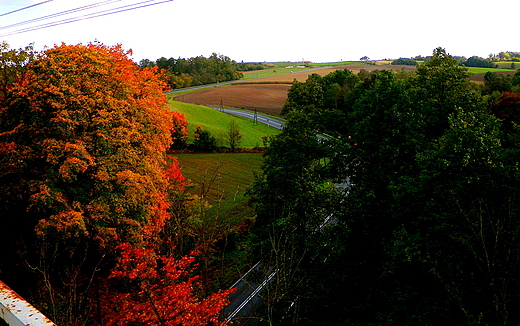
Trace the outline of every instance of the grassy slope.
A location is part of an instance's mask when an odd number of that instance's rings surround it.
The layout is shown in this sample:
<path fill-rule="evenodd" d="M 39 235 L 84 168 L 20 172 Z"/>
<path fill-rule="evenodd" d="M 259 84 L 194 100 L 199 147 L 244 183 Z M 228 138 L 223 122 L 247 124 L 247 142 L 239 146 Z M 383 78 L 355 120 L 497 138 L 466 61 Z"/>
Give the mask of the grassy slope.
<path fill-rule="evenodd" d="M 489 71 L 492 72 L 508 71 L 514 74 L 515 70 L 499 68 L 488 68 L 472 67 L 468 67 L 468 71 L 471 73 L 484 73 Z"/>
<path fill-rule="evenodd" d="M 235 120 L 242 135 L 241 147 L 247 148 L 251 148 L 259 146 L 263 146 L 262 136 L 268 136 L 278 134 L 279 130 L 260 123 L 253 125 L 252 120 L 219 112 L 219 111 L 203 106 L 174 101 L 170 101 L 170 109 L 180 112 L 184 114 L 189 124 L 190 138 L 189 142 L 193 141 L 193 135 L 196 125 L 200 125 L 207 130 L 219 141 L 218 146 L 227 146 L 225 139 L 229 129 L 230 120 Z"/>
<path fill-rule="evenodd" d="M 254 179 L 254 173 L 259 173 L 263 160 L 262 154 L 254 153 L 244 153 L 230 154 L 219 153 L 215 154 L 175 154 L 182 168 L 182 172 L 185 177 L 191 180 L 194 186 L 192 193 L 201 196 L 201 191 L 208 190 L 207 198 L 210 203 L 215 209 L 219 208 L 219 214 L 225 215 L 222 218 L 236 218 L 240 219 L 253 216 L 253 211 L 247 205 L 247 200 L 245 196 L 246 189 L 251 186 Z"/>
<path fill-rule="evenodd" d="M 259 173 L 263 159 L 262 154 L 247 153 L 207 154 L 186 154 L 175 154 L 181 166 L 183 175 L 194 185 L 190 193 L 200 196 L 203 191 L 208 190 L 205 200 L 212 206 L 205 214 L 211 219 L 218 219 L 218 221 L 233 228 L 239 228 L 229 236 L 230 246 L 225 250 L 217 244 L 218 253 L 216 253 L 212 265 L 215 271 L 215 283 L 211 285 L 213 290 L 229 287 L 239 276 L 241 271 L 247 269 L 250 246 L 248 231 L 248 225 L 254 221 L 255 211 L 248 206 L 248 200 L 245 195 L 246 189 L 252 185 L 255 172 Z"/>

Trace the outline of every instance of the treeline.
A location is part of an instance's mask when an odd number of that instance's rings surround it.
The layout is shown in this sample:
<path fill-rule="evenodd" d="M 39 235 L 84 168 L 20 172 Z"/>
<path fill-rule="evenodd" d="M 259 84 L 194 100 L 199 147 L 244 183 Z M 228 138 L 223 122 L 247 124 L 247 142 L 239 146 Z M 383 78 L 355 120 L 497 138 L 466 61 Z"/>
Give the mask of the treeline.
<path fill-rule="evenodd" d="M 495 68 L 499 66 L 495 63 L 499 60 L 495 57 L 491 58 L 482 58 L 477 56 L 473 56 L 469 58 L 462 57 L 458 56 L 459 57 L 454 56 L 453 58 L 461 65 L 469 67 Z M 418 65 L 417 61 L 425 61 L 430 59 L 432 57 L 424 57 L 418 56 L 414 58 L 400 58 L 392 62 L 392 64 L 399 65 Z M 514 52 L 508 52 L 507 55 L 502 51 L 499 56 L 500 60 L 507 61 L 520 61 L 520 58 L 516 56 Z"/>
<path fill-rule="evenodd" d="M 497 91 L 489 94 L 470 81 L 468 71 L 443 49 L 437 48 L 431 58 L 409 73 L 380 70 L 355 74 L 349 70 L 337 71 L 325 76 L 310 75 L 306 82 L 293 82 L 283 112 L 288 120 L 282 133 L 270 140 L 262 175 L 258 177 L 251 192 L 257 213 L 254 235 L 257 256 L 268 267 L 276 268 L 277 273 L 268 290 L 262 317 L 266 324 L 372 325 L 517 325 L 520 321 L 520 271 L 517 266 L 520 259 L 520 127 L 520 94 Z M 324 140 L 315 136 L 317 132 L 327 136 Z"/>
<path fill-rule="evenodd" d="M 393 61 L 392 64 L 395 65 L 414 65 L 414 66 L 418 65 L 417 61 L 413 59 L 405 58 L 400 58 L 398 59 Z"/>
<path fill-rule="evenodd" d="M 498 56 L 501 60 L 508 61 L 520 62 L 520 52 L 514 52 L 506 51 L 504 52 L 500 52 L 498 55 Z"/>
<path fill-rule="evenodd" d="M 154 61 L 148 59 L 144 59 L 139 62 L 139 66 L 144 67 L 157 67 L 165 72 L 166 77 L 166 81 L 170 88 L 174 89 L 222 82 L 227 81 L 238 80 L 243 76 L 242 71 L 260 70 L 265 68 L 262 63 L 238 63 L 226 56 L 214 53 L 208 58 L 199 56 L 186 59 L 182 58 L 175 59 L 162 57 Z"/>
<path fill-rule="evenodd" d="M 489 68 L 493 68 L 497 66 L 491 59 L 486 59 L 475 56 L 473 56 L 464 61 L 460 64 L 469 67 L 478 67 Z"/>

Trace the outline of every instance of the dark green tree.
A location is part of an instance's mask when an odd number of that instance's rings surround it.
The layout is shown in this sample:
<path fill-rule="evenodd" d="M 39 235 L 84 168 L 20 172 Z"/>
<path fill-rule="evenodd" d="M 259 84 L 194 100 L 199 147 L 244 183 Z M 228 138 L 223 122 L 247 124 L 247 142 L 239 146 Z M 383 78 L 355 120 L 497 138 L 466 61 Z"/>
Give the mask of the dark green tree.
<path fill-rule="evenodd" d="M 202 128 L 202 126 L 198 125 L 197 124 L 196 129 L 194 134 L 195 138 L 193 144 L 194 147 L 196 151 L 207 152 L 213 152 L 217 149 L 216 140 L 214 136 L 212 136 L 210 132 Z"/>
<path fill-rule="evenodd" d="M 342 94 L 343 85 L 334 78 L 314 77 L 303 83 L 294 83 L 286 106 L 291 113 L 286 129 L 271 141 L 263 173 L 251 192 L 258 214 L 256 233 L 260 255 L 299 282 L 277 284 L 272 290 L 277 295 L 269 316 L 274 323 L 299 323 L 371 325 L 431 324 L 506 325 L 517 324 L 520 317 L 514 308 L 520 300 L 517 265 L 520 260 L 520 247 L 515 240 L 520 236 L 519 210 L 518 135 L 515 100 L 512 95 L 497 102 L 491 111 L 469 82 L 467 69 L 439 47 L 430 59 L 411 75 L 382 71 L 372 72 Z M 343 126 L 326 126 L 336 137 L 319 142 L 313 137 L 316 130 L 326 125 L 318 113 L 334 111 Z M 319 231 L 307 229 L 330 215 L 334 221 Z M 345 186 L 343 191 L 333 190 L 332 183 Z"/>
<path fill-rule="evenodd" d="M 415 66 L 419 64 L 413 59 L 405 58 L 400 58 L 398 59 L 393 61 L 392 64 L 395 65 L 411 65 Z"/>
<path fill-rule="evenodd" d="M 410 100 L 413 101 L 412 105 L 418 109 L 424 118 L 423 122 L 426 134 L 432 138 L 440 137 L 448 127 L 448 117 L 456 108 L 473 106 L 477 100 L 469 79 L 470 75 L 465 67 L 461 67 L 457 65 L 457 61 L 452 57 L 442 48 L 435 49 L 432 57 L 422 65 L 418 66 L 416 75 L 412 80 L 413 88 L 410 95 Z"/>
<path fill-rule="evenodd" d="M 232 119 L 228 127 L 227 139 L 229 143 L 231 151 L 235 151 L 235 150 L 239 149 L 242 138 L 242 135 L 240 130 L 234 119 Z"/>
<path fill-rule="evenodd" d="M 512 75 L 504 75 L 493 72 L 487 72 L 484 77 L 484 87 L 483 94 L 491 94 L 494 92 L 502 93 L 503 92 L 511 92 L 512 88 Z"/>
<path fill-rule="evenodd" d="M 489 59 L 484 59 L 476 56 L 472 56 L 464 62 L 464 65 L 468 67 L 478 67 L 489 68 L 493 67 L 493 64 L 491 60 Z"/>

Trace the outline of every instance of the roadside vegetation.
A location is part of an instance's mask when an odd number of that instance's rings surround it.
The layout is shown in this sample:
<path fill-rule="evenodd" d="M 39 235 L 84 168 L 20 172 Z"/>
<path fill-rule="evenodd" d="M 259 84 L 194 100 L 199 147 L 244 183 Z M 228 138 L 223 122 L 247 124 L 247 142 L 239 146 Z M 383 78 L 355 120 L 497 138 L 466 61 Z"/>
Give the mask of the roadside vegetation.
<path fill-rule="evenodd" d="M 247 149 L 258 148 L 264 147 L 263 138 L 278 134 L 280 132 L 278 129 L 259 123 L 255 123 L 249 119 L 224 113 L 209 107 L 185 103 L 170 100 L 169 105 L 170 109 L 183 114 L 188 122 L 189 136 L 188 143 L 193 143 L 195 136 L 196 126 L 200 126 L 204 129 L 208 131 L 216 138 L 218 147 L 225 147 L 229 145 L 228 136 L 230 123 L 234 121 L 242 136 L 240 146 Z"/>

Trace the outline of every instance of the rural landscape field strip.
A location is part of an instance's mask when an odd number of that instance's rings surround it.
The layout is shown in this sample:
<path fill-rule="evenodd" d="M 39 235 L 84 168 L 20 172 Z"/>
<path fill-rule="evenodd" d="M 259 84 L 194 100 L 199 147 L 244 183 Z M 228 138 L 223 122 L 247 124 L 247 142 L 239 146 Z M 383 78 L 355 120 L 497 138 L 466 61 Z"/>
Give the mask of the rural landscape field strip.
<path fill-rule="evenodd" d="M 170 101 L 170 109 L 182 113 L 185 117 L 189 124 L 189 138 L 191 142 L 194 138 L 195 127 L 198 125 L 211 132 L 212 135 L 217 138 L 218 145 L 226 146 L 226 136 L 228 132 L 231 121 L 235 121 L 242 135 L 242 139 L 239 147 L 247 148 L 262 147 L 263 143 L 262 137 L 276 135 L 281 131 L 260 123 L 254 123 L 252 120 L 237 116 L 233 116 L 225 113 L 220 112 L 209 107 L 201 105 L 197 105 L 175 101 Z"/>
<path fill-rule="evenodd" d="M 193 194 L 199 194 L 203 187 L 209 190 L 208 199 L 212 205 L 221 202 L 220 214 L 231 216 L 239 216 L 243 217 L 252 216 L 253 212 L 247 205 L 247 199 L 245 196 L 246 189 L 253 183 L 255 173 L 259 173 L 263 160 L 262 153 L 238 153 L 192 154 L 175 154 L 182 168 L 182 174 L 194 184 Z M 215 175 L 216 174 L 215 180 L 212 185 L 208 183 Z"/>

